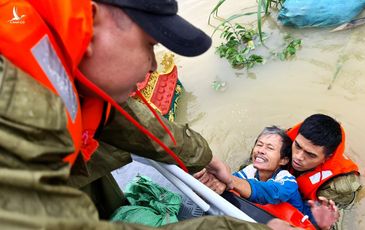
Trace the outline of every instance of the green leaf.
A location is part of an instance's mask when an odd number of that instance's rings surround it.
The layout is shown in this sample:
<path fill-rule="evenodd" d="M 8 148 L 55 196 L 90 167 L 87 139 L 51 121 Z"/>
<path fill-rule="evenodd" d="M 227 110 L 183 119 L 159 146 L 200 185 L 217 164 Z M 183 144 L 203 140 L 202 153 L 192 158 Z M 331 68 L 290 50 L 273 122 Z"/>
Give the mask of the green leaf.
<path fill-rule="evenodd" d="M 213 9 L 210 14 L 208 18 L 208 23 L 210 26 L 210 20 L 212 15 L 215 14 L 217 17 L 218 13 L 218 11 L 219 7 L 227 0 L 219 0 L 219 1 L 215 7 Z"/>
<path fill-rule="evenodd" d="M 265 5 L 265 0 L 263 2 L 263 4 L 265 8 L 265 15 L 268 15 L 269 13 L 269 8 L 271 5 L 271 0 L 267 0 L 266 4 Z"/>
<path fill-rule="evenodd" d="M 279 53 L 278 56 L 281 61 L 284 61 L 286 58 L 284 53 Z"/>
<path fill-rule="evenodd" d="M 221 28 L 221 26 L 225 25 L 224 24 L 229 22 L 237 18 L 250 15 L 257 14 L 257 12 L 249 12 L 247 13 L 235 14 L 226 19 L 217 26 L 213 32 L 212 35 L 213 36 L 217 30 Z"/>
<path fill-rule="evenodd" d="M 259 34 L 260 40 L 262 44 L 264 44 L 263 40 L 262 31 L 262 21 L 261 12 L 262 0 L 258 0 L 258 5 L 257 18 L 258 22 L 257 20 Z"/>

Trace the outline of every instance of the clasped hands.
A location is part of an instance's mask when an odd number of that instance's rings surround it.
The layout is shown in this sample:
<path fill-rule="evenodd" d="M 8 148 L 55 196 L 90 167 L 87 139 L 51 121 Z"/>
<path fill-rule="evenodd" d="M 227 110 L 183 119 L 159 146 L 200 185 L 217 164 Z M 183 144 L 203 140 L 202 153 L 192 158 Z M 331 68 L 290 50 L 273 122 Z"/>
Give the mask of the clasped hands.
<path fill-rule="evenodd" d="M 232 177 L 231 170 L 228 165 L 225 164 L 217 158 L 213 156 L 213 158 L 209 165 L 198 173 L 194 174 L 194 177 L 211 189 L 216 192 L 216 193 L 221 194 L 227 189 L 232 189 L 233 187 L 232 183 L 233 181 Z"/>

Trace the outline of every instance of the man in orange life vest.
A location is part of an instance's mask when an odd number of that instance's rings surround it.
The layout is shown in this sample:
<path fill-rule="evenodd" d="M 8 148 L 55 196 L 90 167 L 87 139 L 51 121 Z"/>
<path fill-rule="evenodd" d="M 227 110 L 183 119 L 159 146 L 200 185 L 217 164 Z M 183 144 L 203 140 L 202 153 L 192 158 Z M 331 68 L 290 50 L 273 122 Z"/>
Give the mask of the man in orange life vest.
<path fill-rule="evenodd" d="M 130 100 L 123 109 L 119 106 L 135 88 L 136 83 L 143 80 L 147 72 L 155 70 L 156 66 L 153 48 L 157 41 L 181 55 L 195 56 L 205 52 L 211 45 L 210 38 L 177 15 L 177 2 L 173 0 L 99 0 L 95 3 L 88 0 L 67 1 L 63 0 L 0 0 L 0 192 L 0 224 L 2 229 L 148 229 L 144 226 L 121 223 L 110 223 L 99 219 L 108 219 L 112 212 L 123 204 L 123 195 L 109 172 L 130 162 L 129 151 L 163 162 L 176 163 L 194 173 L 208 165 L 211 171 L 223 181 L 228 181 L 228 176 L 222 162 L 213 158 L 206 141 L 187 126 L 158 122 L 143 105 Z M 207 229 L 214 225 L 216 229 L 268 229 L 264 225 L 248 223 L 227 217 L 205 217 L 166 226 L 170 229 Z M 165 134 L 166 125 L 175 136 Z M 116 109 L 110 112 L 110 104 Z M 180 160 L 174 153 L 179 153 Z M 279 227 L 281 222 L 274 222 Z M 147 135 L 141 134 L 138 129 Z"/>
<path fill-rule="evenodd" d="M 295 126 L 287 132 L 293 141 L 292 150 L 292 173 L 296 176 L 299 188 L 304 200 L 315 200 L 320 196 L 333 200 L 340 209 L 343 217 L 344 208 L 348 207 L 354 202 L 356 195 L 360 188 L 359 175 L 358 166 L 350 159 L 344 155 L 345 143 L 345 134 L 340 124 L 335 120 L 327 115 L 319 114 L 315 114 L 305 119 L 302 123 Z M 337 229 L 342 229 L 340 220 L 335 227 Z"/>

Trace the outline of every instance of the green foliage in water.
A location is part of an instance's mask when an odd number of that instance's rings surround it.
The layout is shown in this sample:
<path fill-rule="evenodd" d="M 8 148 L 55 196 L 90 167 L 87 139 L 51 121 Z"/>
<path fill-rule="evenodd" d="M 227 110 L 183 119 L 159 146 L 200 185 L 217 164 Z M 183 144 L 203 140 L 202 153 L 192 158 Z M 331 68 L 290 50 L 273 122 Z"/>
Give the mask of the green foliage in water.
<path fill-rule="evenodd" d="M 280 9 L 285 0 L 258 0 L 257 12 L 248 12 L 231 15 L 228 19 L 223 19 L 218 16 L 218 11 L 221 6 L 226 0 L 220 0 L 213 9 L 209 17 L 208 22 L 211 25 L 210 21 L 212 16 L 222 21 L 214 30 L 213 35 L 217 30 L 221 30 L 221 37 L 224 41 L 221 45 L 216 48 L 216 53 L 222 58 L 226 58 L 232 66 L 234 68 L 252 68 L 255 64 L 265 62 L 263 57 L 252 52 L 257 45 L 262 45 L 267 48 L 264 43 L 264 33 L 262 30 L 262 18 L 270 14 L 270 8 Z M 284 38 L 286 46 L 283 51 L 278 53 L 272 52 L 282 60 L 287 60 L 296 54 L 297 50 L 301 47 L 302 39 L 296 39 L 289 36 Z M 245 16 L 252 15 L 257 14 L 257 29 L 249 29 L 237 23 L 232 23 L 232 20 Z"/>
<path fill-rule="evenodd" d="M 293 36 L 288 35 L 284 38 L 288 43 L 288 45 L 284 48 L 282 52 L 278 53 L 277 55 L 283 62 L 283 60 L 287 60 L 289 59 L 296 54 L 297 50 L 301 47 L 302 41 L 301 39 L 297 39 L 292 37 Z"/>
<path fill-rule="evenodd" d="M 255 54 L 251 54 L 251 51 L 255 49 L 255 45 L 254 40 L 258 33 L 254 30 L 246 28 L 238 24 L 233 25 L 229 24 L 223 27 L 224 29 L 220 36 L 226 41 L 216 48 L 216 52 L 218 53 L 221 58 L 226 58 L 234 68 L 251 68 L 257 63 L 262 63 L 264 59 L 260 56 Z"/>

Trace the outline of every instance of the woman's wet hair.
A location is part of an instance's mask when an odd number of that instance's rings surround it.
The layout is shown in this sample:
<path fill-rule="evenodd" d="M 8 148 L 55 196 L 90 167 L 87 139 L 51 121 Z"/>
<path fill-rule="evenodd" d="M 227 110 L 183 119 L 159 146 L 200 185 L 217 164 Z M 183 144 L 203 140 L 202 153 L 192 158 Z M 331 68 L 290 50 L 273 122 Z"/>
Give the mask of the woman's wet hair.
<path fill-rule="evenodd" d="M 279 128 L 276 126 L 268 126 L 270 127 L 265 127 L 261 133 L 258 136 L 255 142 L 255 146 L 260 137 L 266 135 L 271 135 L 273 134 L 281 136 L 282 144 L 280 151 L 280 158 L 282 159 L 286 157 L 289 159 L 289 163 L 291 160 L 291 151 L 292 141 L 290 138 L 283 129 Z"/>
<path fill-rule="evenodd" d="M 342 140 L 342 136 L 341 127 L 339 123 L 335 120 L 327 115 L 321 114 L 314 114 L 305 119 L 299 129 L 299 134 L 300 134 L 307 139 L 313 144 L 317 146 L 323 146 L 325 149 L 325 155 L 330 156 L 336 149 Z"/>

